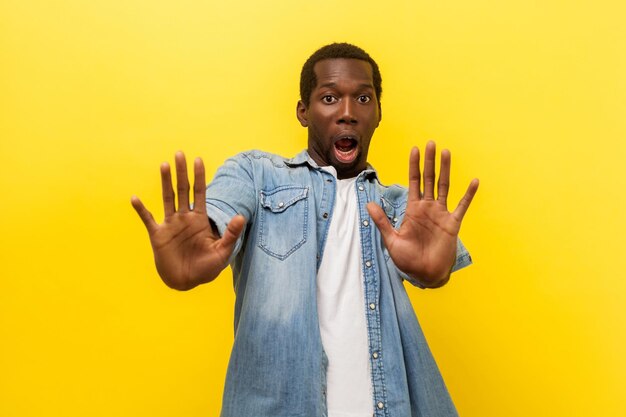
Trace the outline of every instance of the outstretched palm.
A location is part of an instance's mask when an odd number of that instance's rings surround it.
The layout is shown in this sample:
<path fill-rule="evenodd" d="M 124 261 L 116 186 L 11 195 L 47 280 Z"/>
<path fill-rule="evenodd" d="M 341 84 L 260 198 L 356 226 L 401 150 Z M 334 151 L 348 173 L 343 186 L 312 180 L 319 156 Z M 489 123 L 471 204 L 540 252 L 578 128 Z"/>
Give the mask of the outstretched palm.
<path fill-rule="evenodd" d="M 411 151 L 409 173 L 409 190 L 405 216 L 398 231 L 392 227 L 381 208 L 374 203 L 369 203 L 367 209 L 381 233 L 390 255 L 397 267 L 426 286 L 439 286 L 446 282 L 455 259 L 457 238 L 463 218 L 478 188 L 478 180 L 473 180 L 456 208 L 453 212 L 449 212 L 447 206 L 450 172 L 450 152 L 446 150 L 442 151 L 440 173 L 437 188 L 437 198 L 434 197 L 435 171 L 435 142 L 430 142 L 426 145 L 423 180 L 423 195 L 421 191 L 421 178 L 419 166 L 420 154 L 416 147 Z"/>
<path fill-rule="evenodd" d="M 198 157 L 194 164 L 194 208 L 190 209 L 189 198 L 190 188 L 186 170 L 186 160 L 180 151 L 176 156 L 178 210 L 176 206 L 169 165 L 165 162 L 161 167 L 162 191 L 165 217 L 163 223 L 157 224 L 152 215 L 137 197 L 133 197 L 131 202 L 147 229 L 153 249 L 156 267 L 163 281 L 170 287 L 182 290 L 190 289 L 199 284 L 213 280 L 227 265 L 235 243 L 245 224 L 245 219 L 239 215 L 232 219 L 222 237 L 212 228 L 206 213 L 205 198 L 205 173 L 202 161 Z"/>

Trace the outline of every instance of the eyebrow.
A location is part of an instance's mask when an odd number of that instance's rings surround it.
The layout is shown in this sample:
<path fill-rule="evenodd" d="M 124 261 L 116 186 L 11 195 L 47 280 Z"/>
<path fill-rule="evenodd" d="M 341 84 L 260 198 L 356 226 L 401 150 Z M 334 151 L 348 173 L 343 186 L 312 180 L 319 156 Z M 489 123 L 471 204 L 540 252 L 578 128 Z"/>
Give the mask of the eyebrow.
<path fill-rule="evenodd" d="M 322 88 L 327 87 L 334 88 L 338 85 L 337 84 L 333 82 L 328 82 L 330 83 L 325 83 L 317 87 L 318 88 Z M 358 86 L 358 87 L 362 89 L 363 88 L 368 88 L 372 89 L 374 88 L 372 84 L 368 83 L 363 83 Z"/>

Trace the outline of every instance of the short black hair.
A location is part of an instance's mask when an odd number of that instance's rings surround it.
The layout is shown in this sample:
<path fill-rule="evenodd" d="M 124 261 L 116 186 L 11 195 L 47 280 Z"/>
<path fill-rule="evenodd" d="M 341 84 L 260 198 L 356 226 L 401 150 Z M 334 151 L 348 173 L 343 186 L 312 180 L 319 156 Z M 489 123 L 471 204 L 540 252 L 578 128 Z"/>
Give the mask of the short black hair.
<path fill-rule="evenodd" d="M 342 58 L 349 59 L 356 59 L 369 62 L 372 68 L 374 88 L 379 106 L 382 92 L 382 78 L 377 64 L 369 54 L 362 49 L 354 45 L 347 43 L 333 43 L 322 47 L 313 53 L 304 64 L 301 72 L 300 83 L 300 97 L 305 106 L 309 106 L 311 94 L 317 83 L 314 67 L 317 62 L 327 59 L 338 59 Z"/>

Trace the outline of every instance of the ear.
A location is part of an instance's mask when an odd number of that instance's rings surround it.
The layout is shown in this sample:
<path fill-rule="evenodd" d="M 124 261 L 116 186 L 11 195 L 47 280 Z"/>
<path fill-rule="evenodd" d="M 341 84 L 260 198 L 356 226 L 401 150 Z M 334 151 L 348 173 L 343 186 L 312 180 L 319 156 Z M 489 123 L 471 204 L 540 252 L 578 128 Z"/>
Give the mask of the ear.
<path fill-rule="evenodd" d="M 308 127 L 307 109 L 305 105 L 302 101 L 303 100 L 299 100 L 297 104 L 296 113 L 296 115 L 300 123 L 303 127 Z"/>

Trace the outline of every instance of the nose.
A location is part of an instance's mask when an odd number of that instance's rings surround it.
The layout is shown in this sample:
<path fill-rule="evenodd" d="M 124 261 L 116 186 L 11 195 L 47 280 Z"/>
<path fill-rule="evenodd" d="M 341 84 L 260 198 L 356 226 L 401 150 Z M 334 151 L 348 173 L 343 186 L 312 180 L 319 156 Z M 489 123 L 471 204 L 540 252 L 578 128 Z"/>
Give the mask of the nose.
<path fill-rule="evenodd" d="M 348 124 L 353 125 L 357 123 L 357 120 L 354 106 L 356 105 L 349 99 L 342 100 L 339 108 L 339 112 L 337 122 L 339 124 Z"/>

